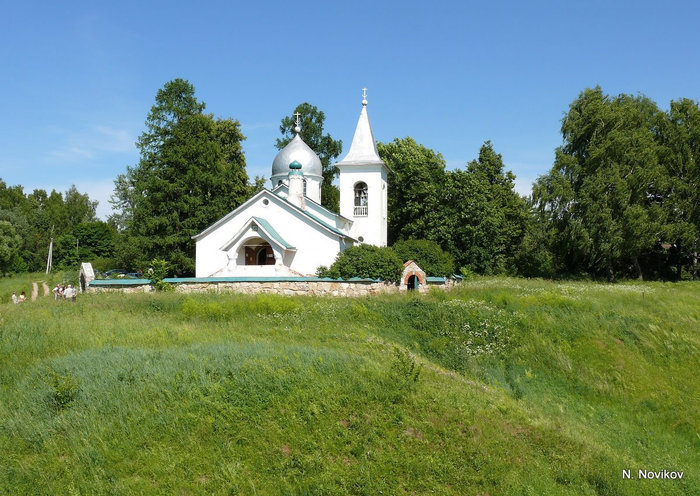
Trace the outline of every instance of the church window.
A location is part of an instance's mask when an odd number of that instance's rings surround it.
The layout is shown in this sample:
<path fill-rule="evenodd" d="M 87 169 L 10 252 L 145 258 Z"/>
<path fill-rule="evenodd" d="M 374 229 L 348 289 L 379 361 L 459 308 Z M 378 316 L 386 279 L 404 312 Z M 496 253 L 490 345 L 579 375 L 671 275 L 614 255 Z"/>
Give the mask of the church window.
<path fill-rule="evenodd" d="M 357 182 L 354 187 L 354 216 L 359 217 L 368 216 L 368 193 L 367 184 L 363 182 Z"/>
<path fill-rule="evenodd" d="M 281 180 L 279 180 L 277 184 L 279 186 L 283 184 L 283 181 Z"/>
<path fill-rule="evenodd" d="M 303 195 L 306 196 L 307 194 L 307 182 L 305 178 L 303 181 Z"/>
<path fill-rule="evenodd" d="M 263 206 L 267 206 L 269 204 L 269 200 L 267 199 L 263 199 L 262 202 Z"/>

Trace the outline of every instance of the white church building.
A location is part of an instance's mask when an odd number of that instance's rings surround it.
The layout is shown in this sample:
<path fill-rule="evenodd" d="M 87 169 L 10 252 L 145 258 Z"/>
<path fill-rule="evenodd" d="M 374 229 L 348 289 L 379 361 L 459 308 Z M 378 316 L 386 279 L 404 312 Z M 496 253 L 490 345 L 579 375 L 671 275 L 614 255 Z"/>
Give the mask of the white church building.
<path fill-rule="evenodd" d="M 339 168 L 340 214 L 332 212 L 321 205 L 322 164 L 319 158 L 301 138 L 298 117 L 295 129 L 296 135 L 288 145 L 279 151 L 272 164 L 272 189 L 264 189 L 193 238 L 196 242 L 196 277 L 270 277 L 313 276 L 321 265 L 330 266 L 340 252 L 357 243 L 387 246 L 387 180 L 388 168 L 379 157 L 368 116 L 366 94 L 363 94 L 362 108 L 349 153 L 335 165 Z"/>

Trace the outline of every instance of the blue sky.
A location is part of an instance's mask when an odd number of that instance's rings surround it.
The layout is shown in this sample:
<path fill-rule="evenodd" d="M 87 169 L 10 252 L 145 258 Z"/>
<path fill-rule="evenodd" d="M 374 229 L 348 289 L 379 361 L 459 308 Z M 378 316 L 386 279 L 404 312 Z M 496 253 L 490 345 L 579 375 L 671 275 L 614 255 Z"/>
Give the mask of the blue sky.
<path fill-rule="evenodd" d="M 377 141 L 409 136 L 444 155 L 449 168 L 462 167 L 477 156 L 480 145 L 489 139 L 517 178 L 517 191 L 528 194 L 531 182 L 551 167 L 555 148 L 561 144 L 560 121 L 572 100 L 585 88 L 600 85 L 607 94 L 643 93 L 666 109 L 673 98 L 700 99 L 699 2 L 562 2 L 416 2 L 412 1 L 296 2 L 192 2 L 47 2 L 2 0 L 0 10 L 0 177 L 9 185 L 64 191 L 72 184 L 101 203 L 97 214 L 107 216 L 114 177 L 139 161 L 135 143 L 159 87 L 178 76 L 194 84 L 198 97 L 215 116 L 238 119 L 247 138 L 244 144 L 249 175 L 269 175 L 280 119 L 305 100 L 326 112 L 326 131 L 349 147 L 361 104 L 361 87 L 368 87 L 369 113 Z"/>

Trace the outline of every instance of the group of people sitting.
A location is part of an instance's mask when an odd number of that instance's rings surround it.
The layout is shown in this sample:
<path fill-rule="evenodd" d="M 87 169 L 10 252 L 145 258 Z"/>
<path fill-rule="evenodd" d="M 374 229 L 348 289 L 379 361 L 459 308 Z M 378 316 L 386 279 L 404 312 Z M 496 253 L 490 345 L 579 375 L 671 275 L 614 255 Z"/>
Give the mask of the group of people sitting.
<path fill-rule="evenodd" d="M 26 301 L 26 295 L 24 291 L 21 292 L 19 296 L 17 296 L 17 292 L 15 290 L 12 295 L 12 300 L 13 304 L 15 304 L 22 303 Z"/>
<path fill-rule="evenodd" d="M 70 300 L 74 302 L 76 301 L 77 293 L 76 289 L 70 284 L 64 285 L 57 283 L 56 287 L 52 291 L 54 295 L 56 301 L 63 299 Z"/>

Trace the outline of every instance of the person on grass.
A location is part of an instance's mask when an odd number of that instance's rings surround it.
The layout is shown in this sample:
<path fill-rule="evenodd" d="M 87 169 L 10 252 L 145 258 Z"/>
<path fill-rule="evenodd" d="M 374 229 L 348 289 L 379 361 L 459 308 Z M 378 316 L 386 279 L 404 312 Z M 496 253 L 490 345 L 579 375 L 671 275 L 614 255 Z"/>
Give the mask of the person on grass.
<path fill-rule="evenodd" d="M 77 301 L 76 300 L 77 293 L 75 289 L 70 283 L 65 290 L 64 295 L 65 296 L 66 300 L 70 300 L 73 302 Z"/>

